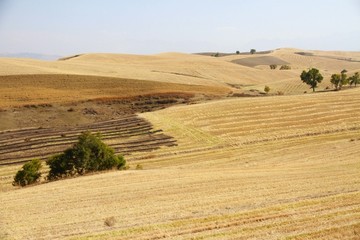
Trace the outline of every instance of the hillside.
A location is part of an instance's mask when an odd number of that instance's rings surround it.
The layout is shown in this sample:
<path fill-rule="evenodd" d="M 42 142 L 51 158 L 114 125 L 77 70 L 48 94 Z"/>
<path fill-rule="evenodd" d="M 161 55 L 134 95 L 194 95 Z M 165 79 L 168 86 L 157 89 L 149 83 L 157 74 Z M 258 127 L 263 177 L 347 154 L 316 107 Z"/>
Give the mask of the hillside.
<path fill-rule="evenodd" d="M 0 58 L 0 76 L 8 75 L 35 74 L 41 74 L 99 76 L 126 79 L 142 80 L 193 85 L 219 86 L 231 88 L 235 92 L 241 92 L 253 89 L 263 90 L 265 85 L 269 85 L 273 94 L 281 90 L 285 94 L 299 94 L 310 89 L 298 79 L 302 70 L 312 67 L 319 68 L 325 78 L 323 82 L 319 87 L 320 91 L 330 85 L 329 80 L 331 74 L 347 69 L 350 74 L 360 70 L 360 52 L 336 52 L 314 51 L 295 49 L 280 49 L 262 54 L 246 55 L 233 55 L 221 57 L 215 57 L 175 53 L 169 53 L 154 55 L 97 54 L 80 54 L 57 61 L 44 61 L 24 59 Z M 292 70 L 270 70 L 269 64 L 287 64 L 291 66 Z"/>
<path fill-rule="evenodd" d="M 160 238 L 179 239 L 189 238 L 210 239 L 228 238 L 265 239 L 355 239 L 359 236 L 360 186 L 359 170 L 360 112 L 360 88 L 346 91 L 296 96 L 222 100 L 189 106 L 179 106 L 139 115 L 151 122 L 156 130 L 160 128 L 177 141 L 177 146 L 155 150 L 146 154 L 137 152 L 128 158 L 132 165 L 141 163 L 146 170 L 138 171 L 114 172 L 61 181 L 23 189 L 1 193 L 2 204 L 1 217 L 3 236 L 18 239 L 65 239 L 156 239 Z M 117 219 L 115 225 L 109 228 L 103 222 L 110 217 Z M 3 178 L 12 171 L 10 167 L 1 167 L 1 174 Z"/>
<path fill-rule="evenodd" d="M 279 91 L 280 91 L 286 94 L 299 94 L 309 90 L 309 88 L 299 80 L 299 76 L 302 71 L 312 67 L 318 68 L 324 77 L 323 81 L 319 86 L 319 90 L 323 90 L 327 87 L 332 87 L 329 81 L 332 74 L 341 72 L 344 69 L 348 70 L 349 74 L 352 74 L 360 71 L 360 52 L 318 51 L 295 49 L 278 49 L 265 54 L 243 55 L 234 55 L 222 57 L 225 61 L 236 63 L 242 66 L 246 66 L 260 70 L 262 75 L 269 76 L 266 82 L 254 86 L 250 86 L 250 88 L 254 88 L 262 91 L 265 83 L 271 88 L 273 93 Z M 287 65 L 291 66 L 291 70 L 279 70 L 281 65 Z M 269 64 L 275 64 L 279 67 L 275 70 L 269 70 Z M 285 73 L 278 73 L 280 72 L 287 72 Z"/>
<path fill-rule="evenodd" d="M 347 88 L 340 91 L 323 91 L 314 94 L 298 79 L 301 71 L 310 67 L 318 67 L 325 77 L 318 90 L 323 90 L 329 85 L 330 75 L 346 68 L 350 74 L 360 70 L 360 52 L 330 52 L 293 49 L 278 49 L 264 53 L 231 55 L 216 57 L 174 53 L 150 55 L 98 54 L 81 54 L 54 61 L 0 58 L 0 222 L 0 239 L 252 239 L 360 239 L 360 87 Z M 126 171 L 112 171 L 22 188 L 11 186 L 13 178 L 23 163 L 33 158 L 45 159 L 64 150 L 75 142 L 80 133 L 86 130 L 101 132 L 104 141 L 120 154 L 124 154 L 131 168 Z M 269 64 L 290 65 L 292 70 L 270 70 Z M 269 96 L 258 93 L 267 84 L 271 89 Z M 135 170 L 137 165 L 141 165 L 144 170 Z M 43 168 L 43 177 L 48 171 L 48 167 Z M 284 92 L 284 96 L 277 96 L 278 91 Z"/>

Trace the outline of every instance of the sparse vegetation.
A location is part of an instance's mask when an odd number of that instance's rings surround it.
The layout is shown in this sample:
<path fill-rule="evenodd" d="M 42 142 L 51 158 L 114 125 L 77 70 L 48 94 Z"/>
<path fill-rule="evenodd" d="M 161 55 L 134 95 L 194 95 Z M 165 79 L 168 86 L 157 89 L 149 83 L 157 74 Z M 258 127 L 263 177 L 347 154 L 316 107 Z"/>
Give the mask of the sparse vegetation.
<path fill-rule="evenodd" d="M 277 65 L 276 64 L 272 64 L 268 66 L 271 68 L 269 69 L 273 70 L 277 69 Z"/>
<path fill-rule="evenodd" d="M 125 159 L 121 156 L 117 156 L 114 154 L 114 150 L 102 142 L 99 134 L 94 135 L 89 132 L 85 132 L 79 136 L 78 141 L 73 147 L 66 150 L 61 154 L 56 155 L 48 159 L 47 163 L 50 169 L 48 177 L 49 180 L 53 180 L 76 175 L 82 175 L 91 172 L 107 170 L 116 168 L 120 170 L 124 168 L 126 164 Z"/>
<path fill-rule="evenodd" d="M 32 184 L 38 181 L 41 176 L 40 169 L 41 171 L 41 162 L 39 159 L 35 159 L 31 161 L 24 164 L 21 170 L 18 171 L 14 178 L 13 185 L 24 186 Z"/>
<path fill-rule="evenodd" d="M 301 74 L 300 77 L 302 81 L 308 85 L 310 85 L 310 89 L 311 87 L 313 90 L 314 93 L 315 91 L 315 87 L 316 89 L 319 82 L 320 84 L 323 79 L 323 77 L 317 68 L 312 68 L 307 71 L 304 70 Z"/>
<path fill-rule="evenodd" d="M 280 70 L 291 70 L 291 66 L 287 65 L 282 65 L 280 68 Z"/>

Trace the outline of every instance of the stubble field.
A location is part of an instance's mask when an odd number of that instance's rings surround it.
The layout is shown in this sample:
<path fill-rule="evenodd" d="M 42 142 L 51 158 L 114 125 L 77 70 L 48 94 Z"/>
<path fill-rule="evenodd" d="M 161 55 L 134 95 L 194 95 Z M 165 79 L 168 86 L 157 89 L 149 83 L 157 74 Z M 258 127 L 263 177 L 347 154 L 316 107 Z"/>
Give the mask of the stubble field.
<path fill-rule="evenodd" d="M 104 173 L 38 185 L 21 189 L 11 187 L 11 177 L 20 166 L 16 165 L 0 166 L 1 188 L 0 237 L 6 239 L 223 239 L 360 239 L 360 88 L 351 88 L 342 91 L 295 95 L 293 91 L 287 96 L 274 96 L 251 98 L 232 98 L 212 100 L 192 105 L 173 106 L 166 109 L 138 114 L 133 120 L 145 123 L 138 127 L 143 128 L 136 137 L 145 146 L 159 135 L 164 138 L 169 137 L 171 145 L 162 145 L 149 151 L 135 151 L 126 157 L 132 168 L 126 171 Z M 134 170 L 137 164 L 141 164 L 144 170 Z M 19 144 L 27 144 L 20 140 L 12 139 Z M 351 71 L 360 69 L 357 64 Z M 256 66 L 254 71 L 263 71 Z M 68 133 L 66 139 L 73 136 Z"/>

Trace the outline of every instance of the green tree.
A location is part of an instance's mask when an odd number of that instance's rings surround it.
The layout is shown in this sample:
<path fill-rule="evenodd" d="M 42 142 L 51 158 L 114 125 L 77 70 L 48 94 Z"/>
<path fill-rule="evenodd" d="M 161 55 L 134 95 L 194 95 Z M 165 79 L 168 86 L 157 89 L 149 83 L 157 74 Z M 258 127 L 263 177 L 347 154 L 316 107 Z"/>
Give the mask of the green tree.
<path fill-rule="evenodd" d="M 34 159 L 24 164 L 21 170 L 18 171 L 14 178 L 13 185 L 17 185 L 24 186 L 32 184 L 38 181 L 41 176 L 40 170 L 42 166 L 40 160 L 38 159 Z"/>
<path fill-rule="evenodd" d="M 236 51 L 236 54 L 240 54 L 240 51 Z"/>
<path fill-rule="evenodd" d="M 251 49 L 250 52 L 251 54 L 255 54 L 256 53 L 256 49 Z"/>
<path fill-rule="evenodd" d="M 310 71 L 305 71 L 305 70 L 301 73 L 300 77 L 302 81 L 308 85 L 310 85 L 310 89 L 311 87 L 313 90 L 313 92 L 315 92 L 315 88 L 317 88 L 317 84 L 322 82 L 321 81 L 323 80 L 323 76 L 320 74 L 319 70 L 315 68 L 312 68 L 308 70 Z"/>
<path fill-rule="evenodd" d="M 334 85 L 336 90 L 339 90 L 341 87 L 340 88 L 341 84 L 341 75 L 339 74 L 332 74 L 331 77 L 330 82 Z"/>
<path fill-rule="evenodd" d="M 52 180 L 69 176 L 82 175 L 90 172 L 106 170 L 116 168 L 120 170 L 124 168 L 126 164 L 125 159 L 121 156 L 115 156 L 114 150 L 101 141 L 100 134 L 94 135 L 89 132 L 85 132 L 78 137 L 78 142 L 73 145 L 73 147 L 66 150 L 61 154 L 51 157 L 47 162 L 50 168 L 48 179 Z"/>
<path fill-rule="evenodd" d="M 347 85 L 349 83 L 349 79 L 347 77 L 347 70 L 343 69 L 340 74 L 333 74 L 331 77 L 330 82 L 334 85 L 336 90 L 341 90 L 342 86 Z"/>
<path fill-rule="evenodd" d="M 349 82 L 348 78 L 347 77 L 347 70 L 345 69 L 344 68 L 341 72 L 341 87 L 348 84 Z"/>
<path fill-rule="evenodd" d="M 349 77 L 349 79 L 348 79 L 351 87 L 354 83 L 355 87 L 358 85 L 356 84 L 360 84 L 360 81 L 359 72 L 356 72 L 353 76 Z"/>

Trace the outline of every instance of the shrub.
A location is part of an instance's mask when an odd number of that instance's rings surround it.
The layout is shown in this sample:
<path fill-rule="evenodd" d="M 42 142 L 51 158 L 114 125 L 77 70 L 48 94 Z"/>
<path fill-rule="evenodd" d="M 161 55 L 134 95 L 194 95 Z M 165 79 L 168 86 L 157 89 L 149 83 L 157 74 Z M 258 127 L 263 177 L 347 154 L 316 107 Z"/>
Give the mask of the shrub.
<path fill-rule="evenodd" d="M 137 164 L 136 166 L 136 170 L 143 170 L 143 166 L 141 164 Z"/>
<path fill-rule="evenodd" d="M 276 64 L 272 64 L 268 66 L 270 66 L 270 69 L 274 70 L 278 67 L 277 66 Z"/>
<path fill-rule="evenodd" d="M 40 170 L 41 168 L 41 162 L 39 159 L 35 159 L 31 161 L 24 164 L 21 170 L 18 171 L 14 178 L 13 185 L 17 185 L 24 186 L 32 184 L 38 181 L 38 180 L 41 176 Z"/>
<path fill-rule="evenodd" d="M 123 156 L 115 156 L 114 150 L 101 141 L 100 135 L 94 135 L 89 132 L 85 132 L 79 136 L 78 141 L 73 147 L 66 150 L 62 154 L 56 155 L 48 159 L 47 162 L 50 168 L 48 179 L 52 180 L 75 175 L 82 175 L 91 172 L 107 170 L 116 168 L 120 170 L 125 169 L 126 162 Z"/>
<path fill-rule="evenodd" d="M 264 90 L 267 94 L 268 92 L 269 94 L 270 88 L 269 86 L 265 86 Z"/>
<path fill-rule="evenodd" d="M 282 65 L 280 68 L 280 70 L 290 70 L 291 68 L 291 66 L 287 65 Z"/>
<path fill-rule="evenodd" d="M 236 54 L 240 54 L 240 51 L 236 51 Z"/>
<path fill-rule="evenodd" d="M 255 54 L 256 53 L 256 49 L 251 49 L 250 52 L 251 54 Z"/>

